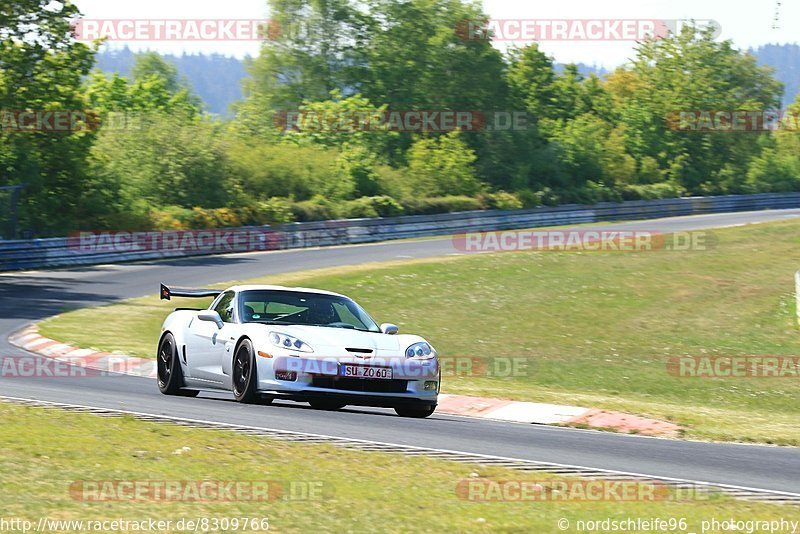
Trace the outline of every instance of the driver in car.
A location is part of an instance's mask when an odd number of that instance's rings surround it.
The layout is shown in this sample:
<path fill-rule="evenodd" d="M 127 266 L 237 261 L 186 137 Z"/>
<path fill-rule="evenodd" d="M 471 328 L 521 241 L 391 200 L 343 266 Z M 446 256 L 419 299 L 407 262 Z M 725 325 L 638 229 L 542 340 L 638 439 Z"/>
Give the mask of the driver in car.
<path fill-rule="evenodd" d="M 327 325 L 333 323 L 338 322 L 339 318 L 333 307 L 332 303 L 322 301 L 324 302 L 314 302 L 310 308 L 309 308 L 307 316 L 309 324 L 316 325 Z"/>

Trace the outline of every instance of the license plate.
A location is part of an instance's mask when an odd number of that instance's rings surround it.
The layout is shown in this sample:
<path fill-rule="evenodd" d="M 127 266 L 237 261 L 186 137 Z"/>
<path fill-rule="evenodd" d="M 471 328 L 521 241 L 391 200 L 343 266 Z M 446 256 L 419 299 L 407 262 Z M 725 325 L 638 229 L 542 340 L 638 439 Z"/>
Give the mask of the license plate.
<path fill-rule="evenodd" d="M 391 368 L 373 367 L 354 365 L 342 364 L 340 368 L 340 376 L 350 378 L 375 379 L 382 379 L 389 380 L 393 378 L 393 371 Z"/>

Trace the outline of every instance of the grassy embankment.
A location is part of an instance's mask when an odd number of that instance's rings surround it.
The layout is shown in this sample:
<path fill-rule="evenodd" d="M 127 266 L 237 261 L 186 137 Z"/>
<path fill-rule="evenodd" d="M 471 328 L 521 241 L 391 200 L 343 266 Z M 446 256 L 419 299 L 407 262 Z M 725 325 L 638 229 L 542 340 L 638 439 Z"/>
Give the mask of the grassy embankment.
<path fill-rule="evenodd" d="M 295 444 L 221 431 L 186 428 L 177 425 L 143 422 L 130 418 L 102 418 L 97 416 L 0 404 L 0 487 L 4 519 L 20 518 L 37 524 L 41 516 L 54 520 L 171 520 L 173 533 L 180 519 L 219 518 L 268 518 L 270 532 L 558 532 L 557 521 L 564 517 L 574 526 L 578 520 L 642 518 L 687 519 L 688 530 L 698 531 L 702 519 L 776 520 L 788 514 L 788 507 L 740 502 L 713 495 L 708 500 L 639 502 L 473 502 L 457 496 L 458 481 L 480 477 L 495 480 L 553 480 L 553 474 L 516 472 L 501 468 L 461 464 L 425 458 L 344 450 L 324 445 Z M 89 502 L 69 492 L 76 481 L 120 481 L 280 481 L 283 492 L 275 501 L 261 502 L 245 499 L 226 502 L 191 502 L 186 500 Z M 304 499 L 302 491 L 286 489 L 312 487 L 311 499 Z M 58 529 L 50 523 L 47 532 L 78 531 L 75 527 Z"/>

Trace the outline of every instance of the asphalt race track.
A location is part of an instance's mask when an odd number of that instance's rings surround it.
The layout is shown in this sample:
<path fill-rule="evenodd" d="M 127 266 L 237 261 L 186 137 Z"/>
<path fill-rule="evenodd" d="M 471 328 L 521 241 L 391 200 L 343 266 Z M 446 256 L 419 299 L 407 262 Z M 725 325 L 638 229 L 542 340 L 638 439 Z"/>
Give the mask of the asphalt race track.
<path fill-rule="evenodd" d="M 154 381 L 120 375 L 78 378 L 25 378 L 0 376 L 0 395 L 117 409 L 377 441 L 623 471 L 780 491 L 800 492 L 800 448 L 690 442 L 533 425 L 497 422 L 435 414 L 427 420 L 399 418 L 391 410 L 348 408 L 340 412 L 315 411 L 303 404 L 277 402 L 271 406 L 239 405 L 226 395 L 203 393 L 196 399 L 161 396 Z M 431 257 L 457 253 L 449 238 L 414 241 L 400 241 L 375 244 L 173 260 L 43 271 L 0 274 L 0 358 L 32 356 L 6 342 L 9 334 L 28 323 L 75 307 L 96 305 L 132 297 L 157 293 L 159 282 L 186 287 L 308 269 L 405 258 Z M 604 225 L 603 228 L 671 231 L 694 230 L 800 217 L 800 209 L 684 217 Z M 103 336 L 102 325 L 86 325 L 97 330 L 97 336 Z M 392 317 L 380 317 L 378 321 L 391 321 Z M 792 273 L 787 273 L 787 284 L 791 284 Z"/>

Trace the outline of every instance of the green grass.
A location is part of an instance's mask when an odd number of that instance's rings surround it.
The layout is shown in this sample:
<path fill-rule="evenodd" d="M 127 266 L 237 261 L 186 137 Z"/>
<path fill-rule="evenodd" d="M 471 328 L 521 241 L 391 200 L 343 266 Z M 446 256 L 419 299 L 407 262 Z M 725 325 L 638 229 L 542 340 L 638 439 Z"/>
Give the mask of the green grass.
<path fill-rule="evenodd" d="M 494 480 L 551 480 L 558 477 L 541 473 L 529 474 L 503 469 L 382 453 L 348 451 L 324 445 L 295 444 L 213 430 L 193 429 L 170 424 L 142 422 L 128 417 L 111 419 L 90 415 L 2 404 L 0 408 L 0 468 L 4 518 L 21 518 L 37 523 L 40 517 L 65 520 L 143 519 L 172 520 L 205 517 L 266 517 L 273 532 L 558 532 L 557 521 L 563 517 L 575 524 L 578 520 L 642 518 L 686 518 L 690 528 L 698 529 L 701 521 L 713 517 L 746 520 L 775 520 L 789 513 L 786 507 L 735 501 L 717 495 L 706 500 L 645 502 L 472 502 L 457 496 L 456 489 L 461 480 L 478 477 Z M 317 499 L 303 500 L 280 498 L 270 502 L 237 501 L 204 503 L 180 501 L 164 502 L 89 502 L 74 499 L 68 490 L 75 481 L 202 481 L 279 481 L 285 486 L 312 482 L 322 489 Z"/>
<path fill-rule="evenodd" d="M 380 322 L 396 322 L 404 332 L 424 334 L 444 356 L 532 358 L 535 363 L 523 377 L 457 377 L 446 380 L 443 392 L 481 395 L 612 409 L 658 417 L 684 425 L 690 438 L 800 445 L 800 381 L 796 378 L 691 379 L 670 376 L 666 370 L 667 357 L 683 355 L 800 355 L 800 337 L 795 318 L 793 273 L 800 267 L 800 222 L 789 221 L 716 230 L 717 245 L 710 250 L 686 252 L 668 251 L 633 253 L 573 253 L 537 252 L 486 254 L 315 271 L 264 278 L 257 281 L 318 287 L 343 292 L 358 300 Z M 150 297 L 109 306 L 69 312 L 41 323 L 42 334 L 67 342 L 151 358 L 161 322 L 171 306 Z M 103 325 L 101 336 L 86 325 Z"/>

